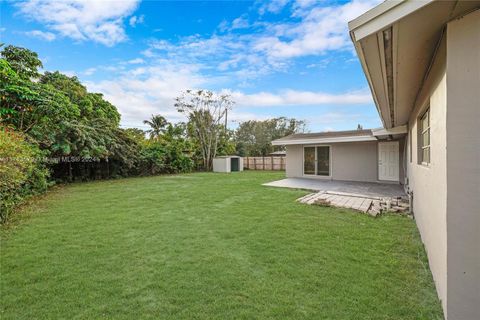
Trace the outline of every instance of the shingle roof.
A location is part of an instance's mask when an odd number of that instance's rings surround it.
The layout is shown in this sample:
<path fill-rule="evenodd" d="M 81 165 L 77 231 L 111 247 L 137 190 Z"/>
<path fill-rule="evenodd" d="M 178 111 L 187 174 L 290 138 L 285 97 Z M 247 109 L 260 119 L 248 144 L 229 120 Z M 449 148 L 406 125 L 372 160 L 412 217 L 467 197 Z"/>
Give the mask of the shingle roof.
<path fill-rule="evenodd" d="M 310 133 L 300 133 L 294 134 L 275 140 L 277 142 L 287 141 L 300 140 L 320 139 L 325 138 L 351 137 L 366 136 L 372 136 L 372 129 L 365 129 L 363 130 L 359 130 L 337 131 L 326 132 Z"/>
<path fill-rule="evenodd" d="M 313 144 L 328 143 L 349 142 L 372 141 L 376 141 L 377 139 L 373 133 L 371 129 L 361 130 L 336 131 L 330 132 L 308 133 L 302 133 L 294 134 L 272 141 L 272 145 L 300 145 Z"/>

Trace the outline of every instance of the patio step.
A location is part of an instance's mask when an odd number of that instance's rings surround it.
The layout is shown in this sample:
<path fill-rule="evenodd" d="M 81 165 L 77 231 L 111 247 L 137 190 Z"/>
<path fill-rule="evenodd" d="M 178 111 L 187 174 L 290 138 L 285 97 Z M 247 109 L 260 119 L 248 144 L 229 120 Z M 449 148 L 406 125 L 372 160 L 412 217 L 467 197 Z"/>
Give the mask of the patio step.
<path fill-rule="evenodd" d="M 324 192 L 322 191 L 320 192 L 309 194 L 305 196 L 298 199 L 296 200 L 302 203 L 311 204 L 313 204 Z"/>
<path fill-rule="evenodd" d="M 298 202 L 311 205 L 313 204 L 330 206 L 353 209 L 374 216 L 386 211 L 402 213 L 409 210 L 408 204 L 401 199 L 395 198 L 385 198 L 375 197 L 357 194 L 352 194 L 343 192 L 323 191 L 309 194 L 297 199 Z"/>

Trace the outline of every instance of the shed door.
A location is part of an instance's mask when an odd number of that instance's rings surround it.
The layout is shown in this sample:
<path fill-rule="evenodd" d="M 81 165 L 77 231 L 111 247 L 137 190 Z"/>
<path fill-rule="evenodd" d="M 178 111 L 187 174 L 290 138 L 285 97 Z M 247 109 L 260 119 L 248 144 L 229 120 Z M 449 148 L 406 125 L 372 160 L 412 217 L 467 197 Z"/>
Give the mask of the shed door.
<path fill-rule="evenodd" d="M 240 171 L 239 164 L 239 158 L 231 158 L 231 170 L 232 172 L 239 171 Z"/>
<path fill-rule="evenodd" d="M 392 142 L 378 142 L 378 160 L 379 176 L 379 180 L 392 181 L 399 181 L 399 144 L 397 140 Z"/>

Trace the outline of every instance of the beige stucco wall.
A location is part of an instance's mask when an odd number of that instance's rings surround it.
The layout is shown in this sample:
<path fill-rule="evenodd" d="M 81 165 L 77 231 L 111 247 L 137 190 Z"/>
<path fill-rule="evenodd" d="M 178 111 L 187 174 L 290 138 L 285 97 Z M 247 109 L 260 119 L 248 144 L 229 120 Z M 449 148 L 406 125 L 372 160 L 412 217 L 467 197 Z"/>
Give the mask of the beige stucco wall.
<path fill-rule="evenodd" d="M 480 137 L 478 133 L 480 116 L 480 10 L 448 23 L 447 31 L 439 48 L 431 70 L 419 95 L 409 122 L 409 147 L 408 175 L 410 183 L 409 187 L 414 193 L 413 208 L 417 224 L 429 258 L 429 263 L 442 304 L 447 319 L 461 320 L 480 319 L 480 207 L 478 198 L 480 194 Z M 430 104 L 431 140 L 431 163 L 428 167 L 418 164 L 418 118 Z"/>
<path fill-rule="evenodd" d="M 330 144 L 331 150 L 331 177 L 314 176 L 303 176 L 303 145 L 293 145 L 287 146 L 286 171 L 287 177 L 300 177 L 320 179 L 346 180 L 351 181 L 355 181 L 378 182 L 378 141 L 369 141 L 367 142 L 334 143 Z M 403 150 L 404 140 L 399 140 L 399 180 L 403 183 L 404 172 L 403 165 Z"/>
<path fill-rule="evenodd" d="M 286 176 L 289 178 L 298 177 L 302 177 L 303 163 L 303 145 L 290 145 L 286 147 Z"/>
<path fill-rule="evenodd" d="M 373 182 L 377 181 L 378 172 L 377 157 L 377 144 L 376 140 L 371 142 L 341 143 L 332 144 L 332 178 L 336 180 L 363 181 L 368 181 Z"/>
<path fill-rule="evenodd" d="M 480 9 L 460 19 L 450 22 L 447 27 L 447 175 L 447 272 L 448 276 L 447 311 L 448 319 L 461 320 L 480 319 L 480 159 Z"/>
<path fill-rule="evenodd" d="M 418 97 L 409 121 L 409 136 L 407 140 L 412 142 L 407 148 L 408 152 L 407 169 L 409 180 L 409 188 L 413 193 L 413 210 L 418 228 L 427 252 L 430 267 L 436 286 L 438 294 L 445 310 L 447 301 L 447 273 L 446 202 L 447 192 L 446 185 L 447 181 L 446 168 L 446 108 L 447 103 L 446 92 L 447 87 L 446 76 L 446 41 L 444 40 L 439 48 L 432 68 Z M 418 119 L 430 105 L 430 117 L 431 161 L 428 167 L 419 163 L 418 148 Z"/>

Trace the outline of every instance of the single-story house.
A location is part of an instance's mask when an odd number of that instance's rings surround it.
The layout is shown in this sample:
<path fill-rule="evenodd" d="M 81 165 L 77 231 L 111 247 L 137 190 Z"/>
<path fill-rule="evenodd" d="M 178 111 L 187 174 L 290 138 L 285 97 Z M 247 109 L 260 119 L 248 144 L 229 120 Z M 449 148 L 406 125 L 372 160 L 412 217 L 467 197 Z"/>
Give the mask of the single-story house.
<path fill-rule="evenodd" d="M 287 145 L 287 175 L 320 178 L 373 181 L 396 180 L 398 172 L 398 180 L 413 198 L 412 207 L 416 223 L 427 252 L 430 267 L 446 319 L 465 320 L 480 319 L 480 58 L 480 1 L 424 0 L 387 0 L 349 23 L 350 34 L 370 88 L 387 137 L 377 136 L 375 130 L 299 135 L 283 138 L 274 143 Z M 382 171 L 388 158 L 387 170 L 394 169 L 392 176 Z"/>
<path fill-rule="evenodd" d="M 376 182 L 390 182 L 404 184 L 406 162 L 405 149 L 405 137 L 407 132 L 406 125 L 392 130 L 383 129 L 342 131 L 314 133 L 300 133 L 287 136 L 273 141 L 273 145 L 284 145 L 286 149 L 286 177 L 295 178 L 299 177 L 321 179 Z"/>

